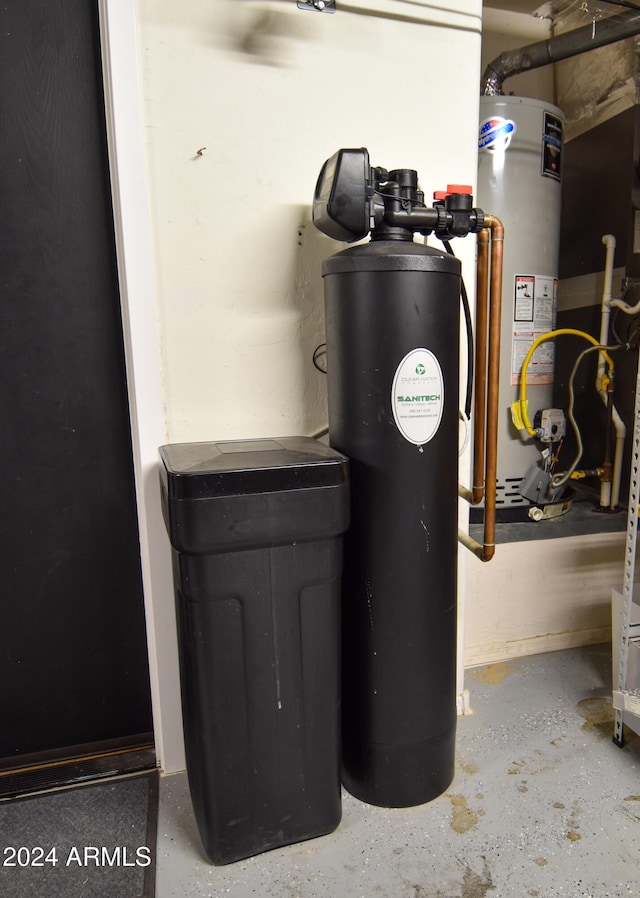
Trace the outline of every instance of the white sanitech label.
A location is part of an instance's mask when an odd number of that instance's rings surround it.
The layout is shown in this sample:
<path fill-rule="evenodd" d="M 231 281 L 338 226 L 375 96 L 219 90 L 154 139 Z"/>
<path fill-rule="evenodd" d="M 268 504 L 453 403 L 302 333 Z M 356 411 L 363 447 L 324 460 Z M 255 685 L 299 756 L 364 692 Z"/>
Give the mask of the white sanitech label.
<path fill-rule="evenodd" d="M 444 383 L 441 367 L 436 357 L 429 349 L 417 348 L 408 353 L 399 364 L 394 377 L 391 396 L 394 419 L 399 431 L 406 440 L 414 445 L 421 446 L 427 443 L 435 436 L 442 418 L 444 403 Z"/>

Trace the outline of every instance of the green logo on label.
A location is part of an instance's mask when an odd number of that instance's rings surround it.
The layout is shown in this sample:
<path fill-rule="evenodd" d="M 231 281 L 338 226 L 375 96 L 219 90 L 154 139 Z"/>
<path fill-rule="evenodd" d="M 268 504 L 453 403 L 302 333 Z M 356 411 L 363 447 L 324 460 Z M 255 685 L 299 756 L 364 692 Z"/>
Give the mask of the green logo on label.
<path fill-rule="evenodd" d="M 420 375 L 424 375 L 426 370 L 424 365 L 420 362 L 416 367 L 415 372 L 416 370 L 416 374 Z"/>

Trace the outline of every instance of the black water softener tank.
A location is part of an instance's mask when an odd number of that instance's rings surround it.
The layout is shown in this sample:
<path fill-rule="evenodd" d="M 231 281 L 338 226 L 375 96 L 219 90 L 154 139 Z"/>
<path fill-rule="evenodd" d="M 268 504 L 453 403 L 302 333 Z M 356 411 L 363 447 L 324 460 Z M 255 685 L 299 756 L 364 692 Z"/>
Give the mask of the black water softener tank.
<path fill-rule="evenodd" d="M 311 438 L 292 437 L 269 440 L 175 444 L 160 448 L 163 511 L 172 543 L 187 770 L 194 811 L 205 853 L 213 863 L 225 864 L 280 846 L 328 833 L 338 825 L 341 816 L 339 731 L 340 715 L 339 656 L 340 634 L 339 606 L 343 532 L 348 525 L 348 467 L 346 458 Z"/>
<path fill-rule="evenodd" d="M 358 230 L 357 203 L 394 194 L 416 198 L 415 185 L 405 188 L 407 173 L 369 170 L 367 155 L 364 168 L 367 189 L 359 192 L 356 204 L 349 206 L 349 191 L 360 187 L 358 151 L 344 151 L 327 162 L 316 191 L 314 219 L 319 228 L 340 240 L 364 237 L 374 213 L 379 219 L 371 241 L 338 253 L 324 262 L 329 417 L 331 445 L 349 457 L 351 477 L 351 529 L 346 539 L 343 584 L 343 713 L 342 722 L 343 782 L 353 795 L 374 805 L 396 807 L 421 804 L 444 792 L 453 778 L 456 719 L 456 617 L 460 263 L 449 254 L 412 241 L 411 230 L 395 226 L 412 202 L 396 203 L 399 213 L 384 216 L 370 206 Z M 443 221 L 441 212 L 423 209 L 417 197 L 418 221 Z M 376 179 L 387 182 L 375 196 Z M 331 203 L 342 226 L 331 220 Z"/>

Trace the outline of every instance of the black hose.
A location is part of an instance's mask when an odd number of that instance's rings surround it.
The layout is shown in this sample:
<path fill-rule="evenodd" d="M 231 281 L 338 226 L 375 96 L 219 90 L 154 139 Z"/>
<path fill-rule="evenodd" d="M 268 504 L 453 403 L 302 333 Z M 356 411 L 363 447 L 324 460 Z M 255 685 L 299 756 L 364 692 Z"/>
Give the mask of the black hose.
<path fill-rule="evenodd" d="M 322 373 L 326 375 L 327 374 L 326 363 L 326 342 L 318 345 L 315 349 L 313 353 L 312 360 L 315 368 Z M 319 363 L 319 359 L 321 356 L 325 356 L 325 368 Z"/>
<path fill-rule="evenodd" d="M 474 372 L 473 332 L 470 307 L 464 279 L 461 279 L 461 289 L 460 293 L 464 314 L 466 330 L 467 346 L 467 381 L 464 412 L 468 420 L 471 416 Z M 449 241 L 442 239 L 442 243 L 447 253 L 455 257 L 453 250 Z"/>

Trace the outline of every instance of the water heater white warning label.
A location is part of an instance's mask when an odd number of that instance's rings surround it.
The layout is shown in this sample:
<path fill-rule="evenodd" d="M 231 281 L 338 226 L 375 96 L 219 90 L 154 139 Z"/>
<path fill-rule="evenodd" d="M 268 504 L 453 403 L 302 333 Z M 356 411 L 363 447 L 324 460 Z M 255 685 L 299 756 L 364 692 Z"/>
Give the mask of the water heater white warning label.
<path fill-rule="evenodd" d="M 444 382 L 441 367 L 436 357 L 429 349 L 417 348 L 408 353 L 399 364 L 394 377 L 391 395 L 391 402 L 395 422 L 402 436 L 410 443 L 421 446 L 429 442 L 435 435 L 440 425 L 444 406 Z"/>
<path fill-rule="evenodd" d="M 514 282 L 513 319 L 511 366 L 511 384 L 515 386 L 520 385 L 522 363 L 534 340 L 554 329 L 556 320 L 557 296 L 557 279 L 547 275 L 515 275 Z M 539 346 L 533 356 L 527 372 L 527 383 L 534 385 L 552 384 L 553 380 L 554 366 L 554 345 L 550 340 Z"/>

